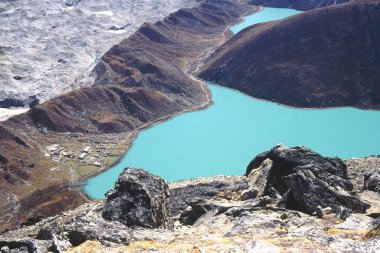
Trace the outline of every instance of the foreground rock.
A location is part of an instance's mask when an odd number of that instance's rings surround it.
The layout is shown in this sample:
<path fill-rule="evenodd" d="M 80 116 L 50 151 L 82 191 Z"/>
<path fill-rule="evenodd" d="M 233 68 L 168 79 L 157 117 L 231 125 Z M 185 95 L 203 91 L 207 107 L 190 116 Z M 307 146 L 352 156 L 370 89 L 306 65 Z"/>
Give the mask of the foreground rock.
<path fill-rule="evenodd" d="M 282 200 L 276 197 L 275 188 L 271 187 L 267 195 L 264 190 L 263 196 L 254 197 L 258 191 L 249 186 L 250 181 L 246 177 L 222 176 L 182 181 L 170 184 L 171 206 L 175 208 L 175 229 L 153 228 L 156 223 L 152 217 L 159 210 L 168 216 L 168 189 L 163 180 L 144 171 L 136 169 L 127 169 L 121 174 L 113 190 L 109 192 L 107 200 L 89 203 L 76 209 L 51 218 L 45 219 L 35 224 L 7 232 L 0 236 L 0 246 L 5 250 L 10 249 L 14 252 L 44 252 L 48 251 L 59 252 L 65 251 L 70 252 L 146 252 L 150 251 L 171 252 L 249 252 L 316 252 L 376 252 L 380 246 L 379 221 L 361 213 L 349 215 L 344 221 L 329 213 L 329 208 L 320 209 L 325 213 L 322 219 L 302 212 L 281 208 Z M 334 160 L 327 162 L 321 157 L 309 150 L 297 147 L 288 149 L 281 145 L 266 153 L 281 149 L 288 154 L 295 164 L 302 157 L 290 154 L 304 149 L 310 160 L 332 165 Z M 266 165 L 259 168 L 267 168 L 269 173 L 277 166 L 277 162 L 269 163 L 266 157 Z M 130 218 L 140 223 L 143 227 L 124 225 Z M 245 201 L 241 200 L 242 193 L 253 191 Z M 309 192 L 312 185 L 307 184 L 299 187 Z M 104 219 L 104 213 L 109 213 L 115 220 Z M 151 228 L 146 228 L 146 222 L 153 222 Z M 344 167 L 338 162 L 338 171 Z M 303 157 L 302 161 L 307 162 L 307 158 Z M 299 173 L 293 173 L 295 178 Z M 315 180 L 312 176 L 307 178 Z"/>
<path fill-rule="evenodd" d="M 102 217 L 108 220 L 118 221 L 128 226 L 134 226 L 150 228 L 173 228 L 173 222 L 170 208 L 169 193 L 169 188 L 165 181 L 160 178 L 140 169 L 128 168 L 121 173 L 115 185 L 115 187 L 106 194 L 106 199 Z"/>
<path fill-rule="evenodd" d="M 273 192 L 277 192 L 283 199 L 285 207 L 307 213 L 312 214 L 317 211 L 318 206 L 324 208 L 331 207 L 334 212 L 338 211 L 342 207 L 354 212 L 364 212 L 371 206 L 348 193 L 353 189 L 352 183 L 348 179 L 347 166 L 338 158 L 326 158 L 305 147 L 299 147 L 287 148 L 281 144 L 272 149 L 257 156 L 249 165 L 246 173 L 253 183 L 257 186 L 261 186 L 260 192 L 264 195 L 269 195 L 273 196 Z"/>
<path fill-rule="evenodd" d="M 318 206 L 325 208 L 331 207 L 333 211 L 338 212 L 341 207 L 349 209 L 350 211 L 364 213 L 370 206 L 369 204 L 365 203 L 357 198 L 349 195 L 349 193 L 338 187 L 334 188 L 325 182 L 317 178 L 310 170 L 306 170 L 306 171 L 295 173 L 283 178 L 289 188 L 289 191 L 286 196 L 286 206 L 289 208 L 299 210 L 306 213 L 312 214 L 317 211 Z"/>

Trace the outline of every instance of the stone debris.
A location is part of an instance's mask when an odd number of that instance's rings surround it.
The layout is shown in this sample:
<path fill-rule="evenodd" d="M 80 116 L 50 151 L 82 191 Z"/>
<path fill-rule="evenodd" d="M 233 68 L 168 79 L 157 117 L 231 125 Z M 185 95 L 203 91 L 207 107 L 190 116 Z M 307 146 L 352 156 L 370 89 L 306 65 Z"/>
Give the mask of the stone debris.
<path fill-rule="evenodd" d="M 266 167 L 266 172 L 260 175 L 260 180 L 263 194 L 255 196 L 259 191 L 250 186 L 252 173 L 248 177 L 224 176 L 186 180 L 167 184 L 160 178 L 140 169 L 129 168 L 123 171 L 112 189 L 108 192 L 106 200 L 91 202 L 78 208 L 5 233 L 0 236 L 0 248 L 5 252 L 35 252 L 38 247 L 42 253 L 47 251 L 60 252 L 74 250 L 84 250 L 90 246 L 92 252 L 145 252 L 155 250 L 159 252 L 192 252 L 196 249 L 202 252 L 362 252 L 377 253 L 380 245 L 380 220 L 364 213 L 367 204 L 352 192 L 343 164 L 339 160 L 322 157 L 308 149 L 301 147 L 288 148 L 279 146 L 257 157 L 267 162 L 260 168 Z M 274 177 L 274 171 L 284 178 Z M 280 198 L 272 192 L 271 187 L 279 194 Z M 277 158 L 270 152 L 279 153 Z M 94 250 L 94 242 L 99 242 Z M 240 197 L 248 194 L 247 199 Z M 266 156 L 271 156 L 270 163 Z"/>

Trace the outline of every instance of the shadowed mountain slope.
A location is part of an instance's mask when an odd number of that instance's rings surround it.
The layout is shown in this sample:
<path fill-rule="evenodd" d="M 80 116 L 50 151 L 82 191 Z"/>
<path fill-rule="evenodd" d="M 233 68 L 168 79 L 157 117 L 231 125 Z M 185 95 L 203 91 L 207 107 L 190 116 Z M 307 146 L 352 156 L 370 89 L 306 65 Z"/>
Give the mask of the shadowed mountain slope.
<path fill-rule="evenodd" d="M 349 2 L 351 0 L 250 0 L 249 2 L 254 5 L 259 5 L 268 7 L 285 8 L 290 8 L 300 10 L 309 10 L 328 6 L 333 5 Z"/>
<path fill-rule="evenodd" d="M 380 5 L 375 1 L 359 1 L 357 2 L 313 10 L 279 21 L 256 25 L 243 30 L 222 46 L 209 58 L 199 74 L 201 78 L 238 90 L 257 98 L 269 100 L 296 107 L 326 107 L 349 106 L 363 108 L 380 109 Z"/>

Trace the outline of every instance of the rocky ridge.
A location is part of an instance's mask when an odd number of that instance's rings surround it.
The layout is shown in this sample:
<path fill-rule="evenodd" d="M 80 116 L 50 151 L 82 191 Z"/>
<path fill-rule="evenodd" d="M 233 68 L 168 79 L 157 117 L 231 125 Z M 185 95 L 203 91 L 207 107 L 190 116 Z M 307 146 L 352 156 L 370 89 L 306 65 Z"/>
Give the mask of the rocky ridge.
<path fill-rule="evenodd" d="M 238 251 L 249 252 L 313 252 L 317 250 L 323 252 L 376 252 L 380 245 L 379 222 L 380 208 L 376 212 L 351 209 L 348 201 L 340 205 L 346 212 L 326 206 L 317 206 L 317 212 L 307 214 L 297 206 L 284 206 L 288 196 L 265 191 L 277 183 L 270 174 L 279 170 L 277 159 L 270 163 L 267 157 L 276 154 L 287 162 L 315 166 L 320 162 L 327 166 L 313 172 L 315 176 L 296 170 L 294 174 L 305 173 L 302 189 L 313 192 L 314 182 L 307 181 L 327 172 L 339 178 L 349 176 L 352 172 L 366 169 L 367 159 L 380 166 L 380 157 L 373 157 L 356 160 L 356 166 L 351 166 L 349 161 L 343 162 L 336 158 L 325 158 L 304 147 L 287 148 L 279 145 L 255 158 L 248 167 L 249 177 L 220 176 L 213 178 L 187 180 L 169 184 L 169 189 L 164 181 L 142 170 L 129 168 L 122 173 L 111 192 L 120 196 L 120 202 L 128 203 L 130 196 L 140 196 L 142 201 L 137 201 L 134 211 L 141 215 L 127 226 L 123 224 L 126 217 L 121 217 L 111 220 L 104 219 L 104 213 L 111 209 L 116 212 L 130 211 L 130 205 L 113 205 L 113 198 L 89 203 L 78 208 L 19 229 L 6 232 L 0 236 L 0 248 L 6 252 L 37 252 L 44 252 L 48 249 L 54 252 L 61 252 L 65 249 L 69 252 L 146 252 L 154 250 L 164 252 L 234 252 Z M 140 224 L 153 212 L 157 212 L 163 217 L 171 216 L 174 221 L 174 228 L 145 228 Z M 360 193 L 356 191 L 338 192 L 342 198 L 348 195 L 363 203 L 362 194 L 369 192 L 362 181 L 356 188 L 361 188 Z M 331 183 L 330 179 L 321 175 L 320 179 L 327 188 L 320 188 L 320 197 L 327 203 L 331 193 L 327 185 Z M 162 203 L 170 204 L 174 214 L 170 214 L 170 208 L 151 205 L 147 210 L 145 203 L 158 198 L 162 198 Z M 244 199 L 243 194 L 254 188 L 264 193 Z M 261 174 L 266 184 L 254 184 L 252 174 Z M 297 198 L 306 192 L 297 192 L 292 189 L 295 203 L 303 203 L 303 199 Z M 258 168 L 253 165 L 265 158 Z M 316 199 L 312 199 L 310 204 L 319 205 Z M 127 188 L 121 185 L 136 185 L 140 186 Z M 155 186 L 154 191 L 140 189 L 150 189 Z M 372 173 L 376 173 L 376 169 L 372 169 Z"/>

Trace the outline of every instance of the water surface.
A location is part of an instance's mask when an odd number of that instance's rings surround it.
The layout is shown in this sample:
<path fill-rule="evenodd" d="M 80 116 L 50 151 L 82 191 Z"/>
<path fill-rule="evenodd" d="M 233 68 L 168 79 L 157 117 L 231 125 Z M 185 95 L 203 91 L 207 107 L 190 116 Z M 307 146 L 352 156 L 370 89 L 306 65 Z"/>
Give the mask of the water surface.
<path fill-rule="evenodd" d="M 170 181 L 223 174 L 230 175 L 243 175 L 246 167 L 253 157 L 279 143 L 283 143 L 289 146 L 304 145 L 326 156 L 337 156 L 342 158 L 361 157 L 380 153 L 380 112 L 374 111 L 366 111 L 350 108 L 311 110 L 296 109 L 282 106 L 274 103 L 254 99 L 238 92 L 215 86 L 209 85 L 215 104 L 206 110 L 188 113 L 178 116 L 173 119 L 141 132 L 131 148 L 120 163 L 100 175 L 89 180 L 85 188 L 86 192 L 93 198 L 102 198 L 107 190 L 111 188 L 122 170 L 126 167 L 132 167 L 143 168 Z"/>
<path fill-rule="evenodd" d="M 303 11 L 292 10 L 294 9 L 280 8 L 263 8 L 262 10 L 251 15 L 245 17 L 241 23 L 235 25 L 230 28 L 232 32 L 236 34 L 237 33 L 243 29 L 249 26 L 256 24 L 283 19 L 288 17 L 302 12 Z"/>
<path fill-rule="evenodd" d="M 212 92 L 212 99 L 216 103 L 206 110 L 183 114 L 149 129 L 140 132 L 132 147 L 119 163 L 105 172 L 89 180 L 84 189 L 91 198 L 103 198 L 106 191 L 111 188 L 122 170 L 127 167 L 133 167 L 142 168 L 169 181 L 224 174 L 229 175 L 243 175 L 248 164 L 256 155 L 271 148 L 278 143 L 282 143 L 288 146 L 304 145 L 326 156 L 337 156 L 342 158 L 363 157 L 380 153 L 380 111 L 367 111 L 350 108 L 324 109 L 296 109 L 261 100 L 254 99 L 239 92 L 215 86 L 208 85 Z M 294 10 L 265 8 L 264 10 L 245 19 L 244 25 L 231 27 L 233 31 L 237 32 L 247 26 L 256 23 L 280 18 L 298 13 Z"/>

